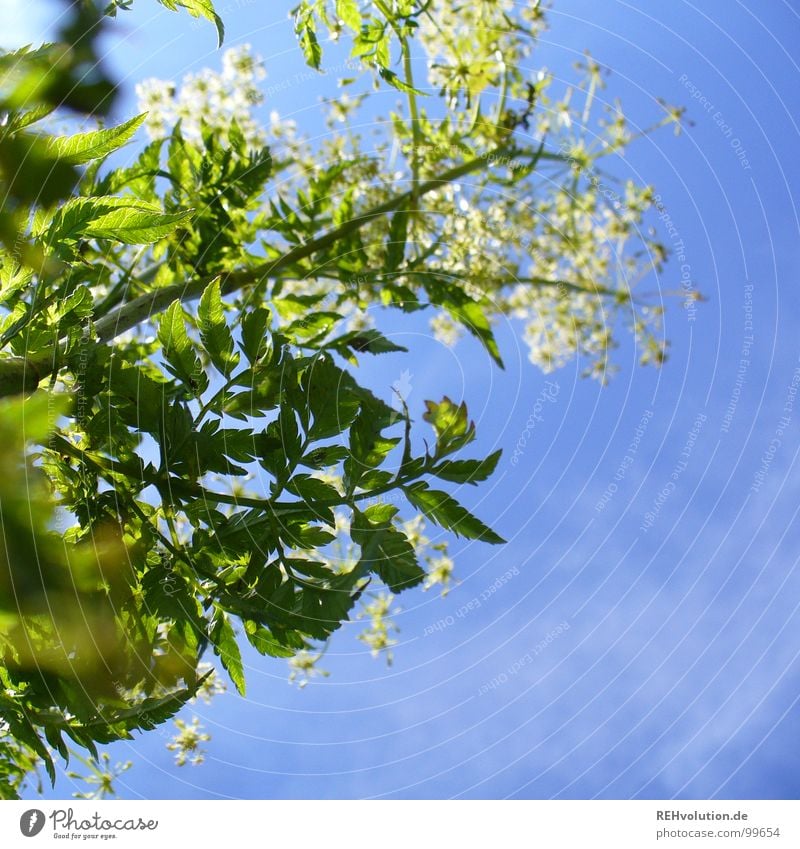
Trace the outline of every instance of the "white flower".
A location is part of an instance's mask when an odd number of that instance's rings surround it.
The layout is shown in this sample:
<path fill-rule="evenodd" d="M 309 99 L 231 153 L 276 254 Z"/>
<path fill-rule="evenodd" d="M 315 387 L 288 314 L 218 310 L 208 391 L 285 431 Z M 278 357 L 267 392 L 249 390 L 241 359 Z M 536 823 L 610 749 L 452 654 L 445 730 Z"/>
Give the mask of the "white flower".
<path fill-rule="evenodd" d="M 445 313 L 438 313 L 431 320 L 430 325 L 434 335 L 435 339 L 448 347 L 454 346 L 462 334 L 461 328 Z"/>

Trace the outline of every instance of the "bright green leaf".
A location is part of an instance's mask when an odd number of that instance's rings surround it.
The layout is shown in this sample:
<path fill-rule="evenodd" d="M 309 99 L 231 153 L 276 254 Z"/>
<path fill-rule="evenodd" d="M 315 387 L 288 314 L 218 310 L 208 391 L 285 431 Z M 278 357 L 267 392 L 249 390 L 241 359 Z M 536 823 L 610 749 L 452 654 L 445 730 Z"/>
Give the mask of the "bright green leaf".
<path fill-rule="evenodd" d="M 213 364 L 227 378 L 238 363 L 238 356 L 234 351 L 233 339 L 226 320 L 220 292 L 220 281 L 217 277 L 206 287 L 201 298 L 198 310 L 198 318 L 201 340 Z"/>
<path fill-rule="evenodd" d="M 85 133 L 71 136 L 57 137 L 52 138 L 49 143 L 49 151 L 60 160 L 73 165 L 83 164 L 95 159 L 103 158 L 129 141 L 146 117 L 145 112 L 113 128 Z"/>
<path fill-rule="evenodd" d="M 244 669 L 240 651 L 235 633 L 227 615 L 221 611 L 218 611 L 211 633 L 211 637 L 215 652 L 219 657 L 239 693 L 245 695 L 245 682 Z"/>

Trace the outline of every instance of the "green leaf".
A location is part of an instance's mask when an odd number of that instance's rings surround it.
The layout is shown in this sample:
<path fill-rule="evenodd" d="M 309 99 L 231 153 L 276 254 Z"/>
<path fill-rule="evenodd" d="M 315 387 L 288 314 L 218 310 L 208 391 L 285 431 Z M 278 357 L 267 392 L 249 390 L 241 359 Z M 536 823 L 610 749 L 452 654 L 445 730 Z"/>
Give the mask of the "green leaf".
<path fill-rule="evenodd" d="M 134 134 L 147 116 L 143 113 L 113 128 L 69 136 L 51 138 L 49 145 L 49 152 L 60 160 L 73 165 L 83 164 L 92 160 L 102 158 L 124 145 Z"/>
<path fill-rule="evenodd" d="M 402 92 L 407 93 L 412 93 L 421 96 L 425 96 L 424 92 L 417 89 L 410 85 L 394 72 L 379 63 L 378 68 L 379 76 L 393 87 Z"/>
<path fill-rule="evenodd" d="M 505 368 L 487 316 L 487 306 L 471 299 L 463 289 L 453 284 L 452 280 L 436 274 L 425 274 L 422 282 L 432 304 L 443 307 L 455 321 L 459 323 L 480 341 L 500 368 Z M 472 282 L 466 278 L 465 283 Z"/>
<path fill-rule="evenodd" d="M 487 316 L 487 311 L 485 307 L 473 301 L 468 301 L 462 304 L 458 304 L 450 302 L 444 304 L 445 308 L 455 320 L 463 326 L 482 343 L 498 366 L 505 368 Z"/>
<path fill-rule="evenodd" d="M 384 437 L 382 431 L 389 423 L 382 415 L 383 411 L 368 403 L 364 403 L 350 429 L 350 456 L 345 462 L 344 467 L 346 484 L 349 492 L 352 492 L 366 473 L 380 465 L 389 453 L 400 441 L 400 437 Z"/>
<path fill-rule="evenodd" d="M 359 566 L 363 571 L 371 571 L 378 575 L 392 592 L 399 592 L 417 585 L 423 581 L 425 576 L 424 570 L 419 566 L 414 548 L 404 534 L 392 526 L 387 518 L 385 521 L 369 521 L 377 519 L 383 520 L 391 512 L 385 509 L 385 505 L 374 505 L 382 509 L 378 513 L 371 508 L 364 512 L 354 509 L 351 531 L 353 541 L 361 547 Z"/>
<path fill-rule="evenodd" d="M 287 533 L 281 533 L 281 538 L 292 547 L 307 550 L 314 550 L 319 549 L 331 543 L 336 539 L 335 535 L 317 526 L 313 525 L 298 526 L 294 525 L 289 526 Z"/>
<path fill-rule="evenodd" d="M 156 381 L 139 366 L 132 366 L 115 356 L 110 361 L 107 387 L 111 397 L 108 412 L 116 419 L 121 418 L 126 425 L 143 430 L 152 434 L 159 434 L 161 426 L 167 386 L 163 383 Z"/>
<path fill-rule="evenodd" d="M 325 346 L 335 349 L 350 360 L 349 349 L 359 352 L 366 352 L 377 355 L 382 353 L 401 352 L 407 352 L 408 349 L 392 342 L 379 331 L 373 328 L 359 331 L 352 331 L 332 340 Z"/>
<path fill-rule="evenodd" d="M 338 464 L 342 460 L 350 454 L 345 446 L 331 445 L 333 446 L 320 446 L 311 450 L 299 460 L 299 464 L 315 469 L 321 469 Z"/>
<path fill-rule="evenodd" d="M 211 673 L 209 672 L 196 682 L 193 687 L 177 691 L 162 697 L 145 699 L 138 704 L 131 708 L 115 712 L 106 717 L 109 727 L 106 741 L 98 734 L 98 742 L 109 742 L 120 738 L 113 726 L 123 722 L 126 729 L 138 728 L 148 730 L 155 728 L 175 715 L 187 701 L 195 696 L 198 688 Z M 130 739 L 130 734 L 121 737 Z"/>
<path fill-rule="evenodd" d="M 371 505 L 363 511 L 363 515 L 368 519 L 371 524 L 387 524 L 399 513 L 398 508 L 394 505 L 380 502 Z"/>
<path fill-rule="evenodd" d="M 206 287 L 201 298 L 198 310 L 198 317 L 201 340 L 213 364 L 227 378 L 238 363 L 238 356 L 234 351 L 233 338 L 225 318 L 225 314 L 220 291 L 220 279 L 216 278 Z"/>
<path fill-rule="evenodd" d="M 419 482 L 403 488 L 411 504 L 436 524 L 460 536 L 470 539 L 475 539 L 494 544 L 504 544 L 504 540 L 451 497 L 443 492 L 429 489 L 427 483 Z"/>
<path fill-rule="evenodd" d="M 453 452 L 463 447 L 474 439 L 475 433 L 475 426 L 468 418 L 467 408 L 464 401 L 458 406 L 446 396 L 439 402 L 425 401 L 427 410 L 423 416 L 424 420 L 433 425 L 437 438 L 436 456 L 440 457 Z"/>
<path fill-rule="evenodd" d="M 287 490 L 299 496 L 306 502 L 312 504 L 316 501 L 336 502 L 341 500 L 341 495 L 335 488 L 321 480 L 306 474 L 296 474 L 286 485 Z"/>
<path fill-rule="evenodd" d="M 171 372 L 192 390 L 192 394 L 200 394 L 207 384 L 207 379 L 202 369 L 186 330 L 186 317 L 180 301 L 176 298 L 161 316 L 158 328 L 158 338 L 163 347 L 163 354 Z"/>
<path fill-rule="evenodd" d="M 215 652 L 219 657 L 239 693 L 245 696 L 245 681 L 243 664 L 240 651 L 233 628 L 228 617 L 219 609 L 211 633 L 211 639 L 213 643 Z"/>
<path fill-rule="evenodd" d="M 241 347 L 251 365 L 266 351 L 266 342 L 267 330 L 270 320 L 270 314 L 268 309 L 259 307 L 245 314 L 241 322 L 242 332 Z"/>
<path fill-rule="evenodd" d="M 91 238 L 115 240 L 127 244 L 148 244 L 171 234 L 180 223 L 193 215 L 193 210 L 166 214 L 156 205 L 130 199 L 111 197 L 81 197 L 69 199 L 55 214 L 45 232 L 50 243 Z"/>
<path fill-rule="evenodd" d="M 385 264 L 385 272 L 390 273 L 396 272 L 403 262 L 405 254 L 409 216 L 408 208 L 404 205 L 393 215 L 390 226 L 389 237 L 386 245 Z"/>
<path fill-rule="evenodd" d="M 327 311 L 318 311 L 293 322 L 280 331 L 292 339 L 306 339 L 315 340 L 319 337 L 324 337 L 343 317 L 338 313 Z"/>
<path fill-rule="evenodd" d="M 20 741 L 31 748 L 41 759 L 44 764 L 52 785 L 55 786 L 56 776 L 55 769 L 51 755 L 39 736 L 31 722 L 24 714 L 20 715 L 10 711 L 4 713 L 4 719 L 7 723 L 14 739 Z"/>
<path fill-rule="evenodd" d="M 334 436 L 345 430 L 351 423 L 357 414 L 361 402 L 356 391 L 357 387 L 351 375 L 335 366 L 328 355 L 323 355 L 315 359 L 303 375 L 302 386 L 314 421 L 308 433 L 309 438 L 317 440 Z"/>
<path fill-rule="evenodd" d="M 479 482 L 486 480 L 494 472 L 502 452 L 498 450 L 482 460 L 465 460 L 445 461 L 431 470 L 434 475 L 445 480 L 458 483 L 467 483 L 475 485 Z"/>
<path fill-rule="evenodd" d="M 174 213 L 165 213 L 137 205 L 129 204 L 94 218 L 88 223 L 83 232 L 86 237 L 102 239 L 111 239 L 127 244 L 149 244 L 171 234 L 181 222 L 185 221 L 193 214 L 192 210 Z"/>
<path fill-rule="evenodd" d="M 354 32 L 360 31 L 362 21 L 362 17 L 358 5 L 357 0 L 336 0 L 336 13 L 338 18 Z"/>
<path fill-rule="evenodd" d="M 322 51 L 318 41 L 315 29 L 315 23 L 312 10 L 306 2 L 300 4 L 295 20 L 295 31 L 304 54 L 307 64 L 314 69 L 319 70 L 322 56 Z"/>
<path fill-rule="evenodd" d="M 346 621 L 360 594 L 359 590 L 354 591 L 358 576 L 353 574 L 346 574 L 331 579 L 324 585 L 304 584 L 300 597 L 300 607 L 299 611 L 301 627 L 305 632 L 316 639 L 326 639 Z"/>
<path fill-rule="evenodd" d="M 296 653 L 295 649 L 286 646 L 279 642 L 268 629 L 254 621 L 249 620 L 244 621 L 245 629 L 245 634 L 249 642 L 260 654 L 274 657 L 285 658 L 291 657 Z"/>
<path fill-rule="evenodd" d="M 216 26 L 218 37 L 218 46 L 222 45 L 224 38 L 225 31 L 223 22 L 215 10 L 212 0 L 158 0 L 162 5 L 174 12 L 179 7 L 185 8 L 194 18 L 202 17 L 212 22 Z"/>

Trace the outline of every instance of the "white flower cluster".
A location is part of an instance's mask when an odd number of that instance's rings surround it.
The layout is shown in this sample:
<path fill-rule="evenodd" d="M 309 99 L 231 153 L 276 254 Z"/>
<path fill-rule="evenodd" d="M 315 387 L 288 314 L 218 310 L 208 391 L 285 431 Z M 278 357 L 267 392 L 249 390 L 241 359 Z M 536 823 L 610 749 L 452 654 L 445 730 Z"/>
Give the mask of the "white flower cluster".
<path fill-rule="evenodd" d="M 188 764 L 196 767 L 205 761 L 205 753 L 203 744 L 211 740 L 211 736 L 205 731 L 197 716 L 193 716 L 191 722 L 187 722 L 182 719 L 174 719 L 173 722 L 178 730 L 170 742 L 165 745 L 168 750 L 174 752 L 176 765 L 181 766 Z"/>
<path fill-rule="evenodd" d="M 145 126 L 152 139 L 165 138 L 179 120 L 184 137 L 196 141 L 201 138 L 201 129 L 204 124 L 225 139 L 232 121 L 236 121 L 249 145 L 254 148 L 263 145 L 265 140 L 264 130 L 253 117 L 253 109 L 262 103 L 264 98 L 257 84 L 267 76 L 262 59 L 247 44 L 227 50 L 223 55 L 221 73 L 206 69 L 185 76 L 178 87 L 174 82 L 150 78 L 137 85 L 136 92 L 140 109 L 148 113 Z M 272 117 L 273 122 L 278 120 L 277 114 Z"/>
<path fill-rule="evenodd" d="M 370 600 L 364 603 L 362 611 L 358 614 L 358 618 L 368 617 L 370 621 L 369 627 L 360 634 L 358 639 L 367 645 L 374 658 L 384 652 L 388 666 L 391 665 L 393 657 L 391 647 L 397 644 L 397 640 L 392 637 L 391 633 L 399 630 L 390 617 L 392 612 L 391 607 L 394 597 L 391 593 L 383 592 L 371 595 Z"/>
<path fill-rule="evenodd" d="M 536 35 L 545 24 L 540 0 L 517 5 L 513 0 L 476 0 L 468 4 L 440 3 L 427 4 L 426 12 L 420 18 L 420 36 L 428 56 L 430 85 L 448 92 L 453 106 L 461 96 L 468 103 L 486 89 L 497 84 L 510 65 L 518 65 L 530 52 L 531 39 L 521 38 L 514 28 L 512 15 L 517 11 L 516 22 L 524 25 L 531 34 Z M 504 46 L 499 50 L 499 41 Z"/>
<path fill-rule="evenodd" d="M 330 673 L 317 665 L 319 661 L 323 656 L 323 652 L 314 652 L 304 649 L 288 660 L 288 664 L 290 668 L 289 683 L 297 682 L 299 688 L 304 689 L 314 677 L 328 677 Z"/>

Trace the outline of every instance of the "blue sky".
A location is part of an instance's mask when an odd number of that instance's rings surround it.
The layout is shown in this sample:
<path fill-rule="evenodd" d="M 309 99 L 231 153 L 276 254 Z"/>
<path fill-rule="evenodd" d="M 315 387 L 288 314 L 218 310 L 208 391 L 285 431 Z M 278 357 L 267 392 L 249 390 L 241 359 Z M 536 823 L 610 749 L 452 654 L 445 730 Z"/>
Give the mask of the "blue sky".
<path fill-rule="evenodd" d="M 495 478 L 463 499 L 510 541 L 505 547 L 454 542 L 460 584 L 445 598 L 418 590 L 398 599 L 400 640 L 391 669 L 369 657 L 352 627 L 340 632 L 323 661 L 332 676 L 301 691 L 287 685 L 285 664 L 248 654 L 248 697 L 226 695 L 195 709 L 213 736 L 204 767 L 176 769 L 164 746 L 166 729 L 111 748 L 113 756 L 137 761 L 119 785 L 124 798 L 510 797 L 521 798 L 797 798 L 800 793 L 800 627 L 798 427 L 800 408 L 791 392 L 800 356 L 798 296 L 800 163 L 798 148 L 800 16 L 789 2 L 688 2 L 557 0 L 536 61 L 565 78 L 585 47 L 612 72 L 604 98 L 620 97 L 631 120 L 650 121 L 656 97 L 688 106 L 693 125 L 677 138 L 668 130 L 636 145 L 616 170 L 656 184 L 675 229 L 654 218 L 664 239 L 684 242 L 685 264 L 673 259 L 651 289 L 679 290 L 683 264 L 706 298 L 692 320 L 678 298 L 669 299 L 666 325 L 672 356 L 661 371 L 637 367 L 634 346 L 624 343 L 616 356 L 621 371 L 607 388 L 582 379 L 576 365 L 546 377 L 529 365 L 515 327 L 497 328 L 508 369 L 500 373 L 470 341 L 448 352 L 425 334 L 417 321 L 391 326 L 414 335 L 411 356 L 390 355 L 371 368 L 370 379 L 389 384 L 409 369 L 412 407 L 443 393 L 466 398 L 480 429 L 478 450 L 506 449 Z M 119 113 L 133 113 L 132 86 L 145 75 L 172 78 L 219 61 L 212 26 L 189 23 L 140 0 L 122 16 L 108 57 L 127 90 Z M 304 69 L 280 3 L 219 1 L 231 45 L 247 40 L 266 58 L 269 87 Z M 314 79 L 276 93 L 268 104 L 304 127 L 319 128 L 316 103 L 331 81 Z M 509 461 L 547 380 L 559 383 L 515 465 Z M 54 795 L 70 794 L 65 778 Z M 20 27 L 5 42 L 27 37 Z"/>

